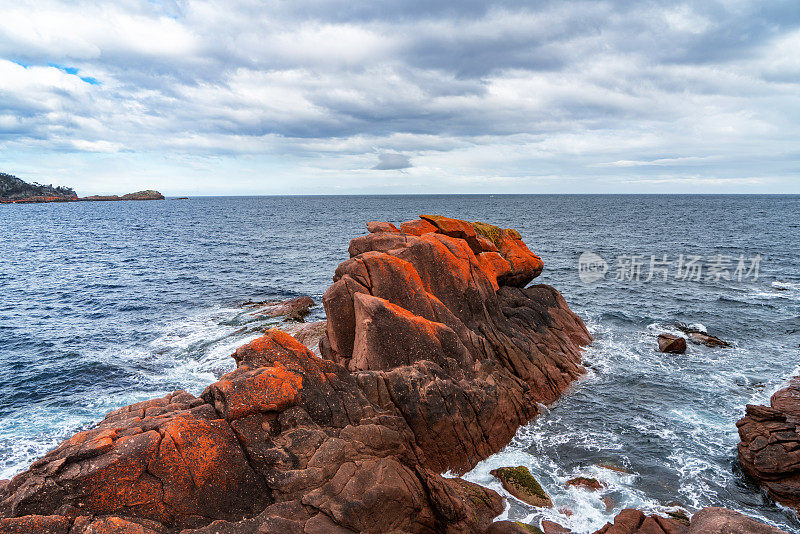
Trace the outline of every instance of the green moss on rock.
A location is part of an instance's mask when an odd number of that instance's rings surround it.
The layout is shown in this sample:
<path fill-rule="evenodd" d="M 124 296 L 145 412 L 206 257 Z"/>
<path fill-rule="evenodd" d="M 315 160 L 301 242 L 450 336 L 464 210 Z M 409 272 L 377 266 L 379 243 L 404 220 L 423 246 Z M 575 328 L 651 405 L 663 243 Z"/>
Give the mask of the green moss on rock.
<path fill-rule="evenodd" d="M 500 480 L 504 488 L 513 496 L 533 506 L 540 507 L 552 507 L 552 502 L 550 498 L 526 467 L 522 466 L 516 467 L 506 467 L 493 470 L 491 474 Z"/>
<path fill-rule="evenodd" d="M 686 512 L 682 509 L 679 509 L 675 511 L 666 511 L 667 515 L 676 520 L 684 524 L 689 525 L 690 523 L 690 519 Z"/>
<path fill-rule="evenodd" d="M 524 523 L 517 521 L 514 523 L 516 524 L 527 531 L 528 531 L 535 534 L 544 534 L 542 530 L 537 527 L 533 525 Z"/>
<path fill-rule="evenodd" d="M 495 246 L 499 248 L 503 239 L 502 235 L 504 231 L 500 228 L 490 224 L 479 222 L 472 222 L 471 224 L 475 230 L 476 234 L 485 238 L 492 242 Z"/>

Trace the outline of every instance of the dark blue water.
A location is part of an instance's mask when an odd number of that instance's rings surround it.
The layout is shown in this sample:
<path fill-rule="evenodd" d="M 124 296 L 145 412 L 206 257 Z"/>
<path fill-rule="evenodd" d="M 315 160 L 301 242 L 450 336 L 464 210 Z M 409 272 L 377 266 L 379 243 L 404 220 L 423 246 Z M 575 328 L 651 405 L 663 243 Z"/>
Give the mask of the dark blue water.
<path fill-rule="evenodd" d="M 366 219 L 400 222 L 426 212 L 515 227 L 546 264 L 540 281 L 555 285 L 590 326 L 597 340 L 586 356 L 590 373 L 544 415 L 519 432 L 513 444 L 469 473 L 470 479 L 501 490 L 487 471 L 499 464 L 528 465 L 557 505 L 542 515 L 511 500 L 505 515 L 534 522 L 544 515 L 583 533 L 601 525 L 623 507 L 634 506 L 656 511 L 677 504 L 691 511 L 707 505 L 729 506 L 800 533 L 800 524 L 786 511 L 767 502 L 739 473 L 735 464 L 736 422 L 747 403 L 762 402 L 798 369 L 800 333 L 800 196 L 541 196 L 276 197 L 200 198 L 186 201 L 2 205 L 0 213 L 0 478 L 12 476 L 65 437 L 91 424 L 113 408 L 182 388 L 197 394 L 216 377 L 232 368 L 231 350 L 256 336 L 248 328 L 262 324 L 239 305 L 249 299 L 281 299 L 307 294 L 318 300 L 329 284 L 336 265 L 345 258 L 349 238 L 363 233 Z M 761 256 L 759 277 L 713 281 L 676 280 L 677 267 L 646 282 L 651 254 L 660 259 L 677 262 L 679 255 L 732 256 L 731 275 L 741 253 L 747 261 Z M 691 345 L 685 356 L 655 353 L 655 337 L 675 322 L 699 323 L 734 346 L 720 350 Z M 578 277 L 577 257 L 588 250 L 606 259 L 610 269 L 603 280 L 587 285 Z M 640 255 L 644 264 L 639 280 L 615 280 L 621 255 Z M 607 487 L 599 493 L 564 488 L 564 481 L 578 474 L 597 476 Z M 629 475 L 597 466 L 604 462 L 624 466 Z"/>

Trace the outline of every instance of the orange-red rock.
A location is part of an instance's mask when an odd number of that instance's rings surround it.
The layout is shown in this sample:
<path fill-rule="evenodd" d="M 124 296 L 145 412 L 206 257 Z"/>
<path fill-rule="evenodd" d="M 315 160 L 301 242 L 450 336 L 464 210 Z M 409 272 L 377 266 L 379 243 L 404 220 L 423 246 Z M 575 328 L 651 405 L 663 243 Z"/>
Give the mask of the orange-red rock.
<path fill-rule="evenodd" d="M 422 219 L 412 220 L 401 223 L 400 231 L 404 233 L 418 236 L 427 233 L 436 232 L 438 228 L 426 220 Z"/>
<path fill-rule="evenodd" d="M 609 523 L 594 534 L 787 534 L 786 532 L 729 509 L 710 507 L 701 510 L 693 516 L 688 524 L 669 518 L 656 515 L 646 516 L 640 511 L 631 509 L 625 509 L 616 516 L 613 524 Z"/>
<path fill-rule="evenodd" d="M 373 232 L 350 242 L 351 258 L 341 264 L 323 300 L 328 317 L 320 344 L 323 360 L 288 334 L 274 329 L 234 352 L 237 367 L 196 397 L 183 391 L 112 411 L 96 427 L 73 436 L 0 489 L 0 520 L 24 526 L 17 532 L 36 533 L 46 515 L 54 526 L 69 525 L 74 532 L 210 533 L 391 532 L 485 532 L 504 505 L 498 493 L 456 478 L 444 478 L 439 474 L 448 468 L 461 473 L 508 443 L 518 427 L 537 413 L 536 403 L 553 401 L 581 372 L 579 348 L 592 338 L 555 289 L 543 285 L 521 288 L 542 269 L 515 232 L 452 219 L 432 218 L 397 228 L 371 223 Z"/>
<path fill-rule="evenodd" d="M 738 455 L 740 464 L 746 473 L 765 489 L 769 496 L 785 505 L 800 509 L 800 377 L 794 377 L 787 386 L 774 394 L 771 399 L 770 406 L 746 405 L 746 415 L 736 423 L 741 440 L 738 446 Z"/>
<path fill-rule="evenodd" d="M 641 511 L 632 509 L 625 509 L 618 514 L 615 518 L 613 524 L 607 524 L 594 534 L 689 534 L 690 531 L 688 526 L 673 519 L 663 517 L 654 515 L 649 517 L 644 515 Z"/>
<path fill-rule="evenodd" d="M 387 222 L 373 221 L 367 222 L 367 228 L 368 232 L 372 233 L 389 232 L 397 232 L 399 231 L 394 224 Z"/>

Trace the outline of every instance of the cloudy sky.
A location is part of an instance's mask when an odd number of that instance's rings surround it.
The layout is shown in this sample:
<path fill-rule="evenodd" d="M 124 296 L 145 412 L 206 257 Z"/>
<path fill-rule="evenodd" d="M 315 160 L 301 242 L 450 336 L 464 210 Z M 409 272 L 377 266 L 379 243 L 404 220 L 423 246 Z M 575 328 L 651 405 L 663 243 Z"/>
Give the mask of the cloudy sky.
<path fill-rule="evenodd" d="M 167 194 L 414 193 L 751 192 L 800 193 L 800 4 L 797 0 L 651 1 L 306 0 L 134 1 L 97 2 L 0 0 L 0 170 L 31 180 L 75 186 L 79 194 L 118 193 L 153 187 Z"/>

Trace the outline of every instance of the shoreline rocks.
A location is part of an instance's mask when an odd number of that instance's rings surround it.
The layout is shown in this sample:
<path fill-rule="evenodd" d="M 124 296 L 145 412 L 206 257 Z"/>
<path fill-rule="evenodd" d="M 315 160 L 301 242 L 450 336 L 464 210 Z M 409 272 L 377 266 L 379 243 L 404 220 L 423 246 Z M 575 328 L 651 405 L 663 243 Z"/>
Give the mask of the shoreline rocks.
<path fill-rule="evenodd" d="M 567 486 L 583 488 L 592 491 L 598 491 L 604 487 L 602 483 L 595 478 L 589 477 L 579 476 L 571 479 L 566 482 Z"/>
<path fill-rule="evenodd" d="M 647 516 L 639 510 L 625 509 L 616 516 L 613 524 L 609 523 L 593 534 L 788 534 L 786 532 L 729 509 L 713 507 L 707 507 L 694 514 L 689 522 L 684 522 L 656 515 Z"/>
<path fill-rule="evenodd" d="M 800 377 L 794 377 L 787 386 L 774 394 L 770 400 L 770 406 L 754 405 L 747 405 L 745 416 L 737 422 L 740 439 L 738 446 L 738 456 L 741 467 L 755 482 L 764 488 L 769 497 L 783 504 L 800 510 Z"/>
<path fill-rule="evenodd" d="M 134 201 L 157 200 L 164 200 L 165 198 L 160 192 L 153 190 L 146 190 L 127 194 L 121 196 L 115 195 L 95 195 L 84 197 L 78 197 L 77 195 L 53 196 L 31 196 L 19 198 L 0 198 L 0 203 L 5 204 L 24 204 L 47 203 L 72 202 L 111 201 Z"/>
<path fill-rule="evenodd" d="M 505 467 L 492 470 L 491 474 L 501 481 L 502 485 L 511 495 L 528 504 L 535 507 L 544 507 L 548 508 L 554 506 L 550 498 L 526 467 L 522 466 L 516 467 Z"/>
<path fill-rule="evenodd" d="M 660 334 L 657 339 L 658 345 L 658 350 L 663 353 L 668 353 L 681 354 L 685 353 L 687 346 L 685 337 L 668 334 Z"/>
<path fill-rule="evenodd" d="M 554 288 L 544 285 L 524 286 L 541 271 L 541 260 L 528 250 L 515 231 L 452 219 L 430 217 L 399 226 L 371 225 L 375 232 L 352 240 L 349 259 L 337 268 L 333 284 L 322 299 L 328 316 L 319 345 L 322 359 L 283 331 L 274 330 L 235 351 L 236 368 L 196 397 L 182 391 L 112 411 L 97 426 L 71 437 L 0 489 L 0 531 L 41 532 L 43 523 L 73 534 L 121 532 L 212 534 L 331 532 L 485 532 L 504 507 L 498 493 L 460 479 L 440 476 L 446 469 L 461 474 L 508 443 L 519 426 L 538 414 L 537 403 L 554 401 L 584 369 L 580 366 L 581 347 L 592 341 L 587 329 Z"/>
<path fill-rule="evenodd" d="M 242 304 L 246 307 L 251 307 L 257 309 L 252 313 L 257 316 L 274 317 L 283 317 L 285 321 L 304 322 L 305 317 L 309 314 L 311 308 L 316 304 L 312 298 L 307 296 L 302 296 L 283 301 L 271 301 L 255 302 L 249 301 Z"/>
<path fill-rule="evenodd" d="M 730 347 L 729 343 L 724 341 L 717 337 L 713 336 L 702 330 L 688 326 L 682 323 L 677 323 L 675 326 L 681 331 L 686 334 L 689 341 L 698 344 L 702 344 L 711 347 Z"/>

